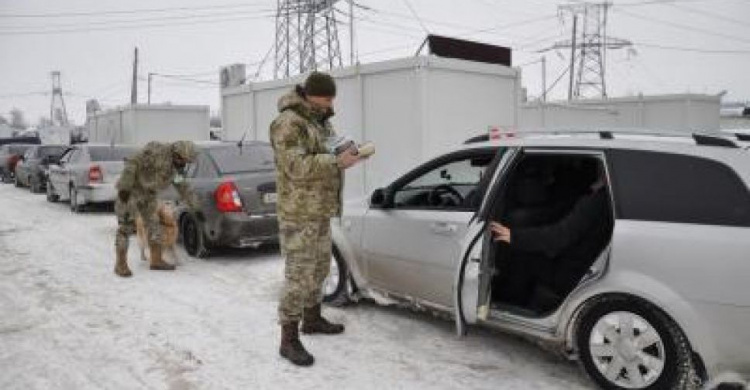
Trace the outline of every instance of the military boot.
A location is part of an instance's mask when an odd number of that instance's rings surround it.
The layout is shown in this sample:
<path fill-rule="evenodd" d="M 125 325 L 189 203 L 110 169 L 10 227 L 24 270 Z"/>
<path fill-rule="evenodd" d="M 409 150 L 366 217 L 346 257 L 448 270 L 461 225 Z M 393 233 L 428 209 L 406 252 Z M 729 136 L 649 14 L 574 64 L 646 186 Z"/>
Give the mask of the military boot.
<path fill-rule="evenodd" d="M 298 332 L 299 322 L 291 322 L 282 325 L 282 333 L 281 344 L 279 352 L 281 356 L 287 359 L 295 365 L 304 366 L 311 366 L 314 362 L 314 357 L 308 353 L 300 341 Z"/>
<path fill-rule="evenodd" d="M 150 255 L 150 270 L 166 270 L 170 271 L 175 269 L 175 266 L 164 261 L 162 257 L 162 248 L 160 244 L 149 243 Z"/>
<path fill-rule="evenodd" d="M 116 248 L 116 263 L 114 271 L 118 275 L 122 277 L 131 277 L 132 273 L 128 266 L 127 261 L 127 248 Z"/>
<path fill-rule="evenodd" d="M 301 331 L 306 334 L 318 333 L 325 334 L 339 334 L 344 332 L 344 325 L 340 324 L 333 324 L 321 316 L 321 305 L 317 304 L 315 307 L 304 309 L 303 323 Z"/>

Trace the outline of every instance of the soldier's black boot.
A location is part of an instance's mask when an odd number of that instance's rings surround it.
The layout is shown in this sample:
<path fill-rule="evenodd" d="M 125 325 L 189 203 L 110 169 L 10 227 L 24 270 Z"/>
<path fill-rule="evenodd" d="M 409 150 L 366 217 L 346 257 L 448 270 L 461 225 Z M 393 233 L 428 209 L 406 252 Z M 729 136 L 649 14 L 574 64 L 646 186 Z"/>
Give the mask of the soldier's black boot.
<path fill-rule="evenodd" d="M 311 366 L 314 362 L 314 357 L 306 351 L 299 339 L 299 334 L 298 330 L 299 324 L 298 322 L 291 322 L 282 325 L 281 345 L 279 351 L 281 356 L 287 359 L 294 364 L 300 366 Z"/>
<path fill-rule="evenodd" d="M 321 305 L 317 304 L 316 306 L 304 310 L 303 319 L 303 323 L 301 331 L 306 334 L 320 333 L 323 334 L 339 334 L 344 332 L 344 325 L 331 323 L 321 316 Z"/>
<path fill-rule="evenodd" d="M 116 274 L 122 277 L 131 277 L 132 273 L 128 266 L 127 261 L 127 249 L 120 248 L 116 248 L 116 259 L 115 270 L 114 268 Z"/>

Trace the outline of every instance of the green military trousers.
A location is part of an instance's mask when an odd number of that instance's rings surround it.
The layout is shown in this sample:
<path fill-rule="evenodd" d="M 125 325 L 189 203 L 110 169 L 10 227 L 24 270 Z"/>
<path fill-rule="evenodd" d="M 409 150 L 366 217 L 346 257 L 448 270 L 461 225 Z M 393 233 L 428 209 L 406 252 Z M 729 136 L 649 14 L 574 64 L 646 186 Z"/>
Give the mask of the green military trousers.
<path fill-rule="evenodd" d="M 279 323 L 283 325 L 292 322 L 299 322 L 302 318 L 303 310 L 314 306 L 322 302 L 322 285 L 330 270 L 332 246 L 330 224 L 330 219 L 300 222 L 280 221 L 280 241 L 282 254 L 285 258 L 285 281 L 278 309 L 279 317 Z"/>
<path fill-rule="evenodd" d="M 128 202 L 123 202 L 118 198 L 115 202 L 115 213 L 117 217 L 118 225 L 115 241 L 115 245 L 117 249 L 123 249 L 127 250 L 129 242 L 129 236 L 136 233 L 136 225 L 135 221 L 136 215 L 140 215 L 144 223 L 150 243 L 161 243 L 162 232 L 157 213 L 157 202 L 156 195 L 140 195 L 132 194 Z"/>

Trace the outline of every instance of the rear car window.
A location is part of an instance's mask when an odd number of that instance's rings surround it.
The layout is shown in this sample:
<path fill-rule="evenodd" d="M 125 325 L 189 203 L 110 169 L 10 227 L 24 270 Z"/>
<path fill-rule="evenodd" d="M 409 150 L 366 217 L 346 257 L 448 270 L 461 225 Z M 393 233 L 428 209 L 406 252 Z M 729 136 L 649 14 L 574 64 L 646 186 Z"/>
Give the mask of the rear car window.
<path fill-rule="evenodd" d="M 43 146 L 45 147 L 40 147 L 39 150 L 38 155 L 43 158 L 49 156 L 58 157 L 68 148 L 64 146 Z"/>
<path fill-rule="evenodd" d="M 241 148 L 234 144 L 209 149 L 209 153 L 222 174 L 240 173 L 273 170 L 274 168 L 274 157 L 272 148 L 268 144 L 254 145 L 245 145 Z"/>
<path fill-rule="evenodd" d="M 89 152 L 92 161 L 122 161 L 127 158 L 134 154 L 136 150 L 135 148 L 111 147 L 90 147 Z"/>
<path fill-rule="evenodd" d="M 636 220 L 750 227 L 750 193 L 747 186 L 732 168 L 720 162 L 700 157 L 647 151 L 615 150 L 608 153 L 608 160 L 611 165 L 616 207 L 618 218 Z"/>

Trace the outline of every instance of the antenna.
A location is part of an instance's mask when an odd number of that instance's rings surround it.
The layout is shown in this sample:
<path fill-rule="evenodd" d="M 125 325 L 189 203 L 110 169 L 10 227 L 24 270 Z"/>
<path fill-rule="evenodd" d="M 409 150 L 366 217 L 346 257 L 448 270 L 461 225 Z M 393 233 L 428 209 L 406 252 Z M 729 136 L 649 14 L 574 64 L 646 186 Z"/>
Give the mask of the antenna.
<path fill-rule="evenodd" d="M 334 13 L 334 5 L 339 0 L 277 0 L 275 55 L 274 78 L 285 78 L 315 70 L 324 69 L 331 69 L 343 66 L 338 34 L 337 23 Z"/>

